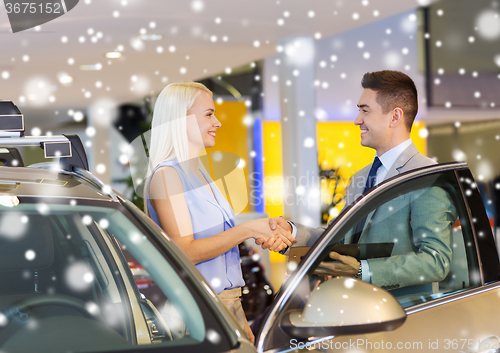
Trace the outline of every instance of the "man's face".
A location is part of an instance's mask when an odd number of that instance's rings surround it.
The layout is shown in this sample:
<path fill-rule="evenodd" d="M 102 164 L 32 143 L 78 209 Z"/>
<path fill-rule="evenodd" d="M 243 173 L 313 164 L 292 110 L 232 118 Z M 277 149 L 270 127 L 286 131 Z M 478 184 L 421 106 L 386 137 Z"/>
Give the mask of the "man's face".
<path fill-rule="evenodd" d="M 385 114 L 383 113 L 382 108 L 376 101 L 376 91 L 369 89 L 364 89 L 358 103 L 359 113 L 354 122 L 361 130 L 361 145 L 375 149 L 379 156 L 389 150 L 391 141 L 390 140 L 392 131 L 390 125 L 393 113 L 392 110 Z"/>

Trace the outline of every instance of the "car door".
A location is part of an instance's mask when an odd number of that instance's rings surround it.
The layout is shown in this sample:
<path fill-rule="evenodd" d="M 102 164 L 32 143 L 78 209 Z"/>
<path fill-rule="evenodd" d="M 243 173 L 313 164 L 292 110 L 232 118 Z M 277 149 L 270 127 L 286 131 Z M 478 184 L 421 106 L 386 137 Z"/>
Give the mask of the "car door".
<path fill-rule="evenodd" d="M 359 352 L 386 351 L 392 349 L 386 345 L 382 348 L 381 342 L 395 342 L 409 351 L 428 351 L 481 352 L 494 351 L 500 348 L 500 329 L 496 323 L 496 319 L 500 313 L 497 303 L 500 293 L 500 284 L 498 280 L 498 257 L 486 213 L 472 175 L 468 169 L 457 169 L 455 173 L 462 192 L 463 201 L 468 213 L 462 220 L 461 229 L 454 229 L 454 256 L 450 270 L 454 272 L 455 278 L 461 278 L 460 282 L 471 280 L 463 289 L 450 287 L 448 292 L 434 297 L 422 299 L 422 303 L 413 303 L 406 305 L 407 319 L 405 325 L 394 331 L 356 337 L 364 340 L 364 346 Z M 461 269 L 465 268 L 466 263 L 469 269 L 469 276 L 461 276 Z M 382 349 L 367 344 L 368 342 L 377 343 Z M 449 278 L 439 284 L 449 284 Z M 344 337 L 349 340 L 355 337 Z"/>
<path fill-rule="evenodd" d="M 499 266 L 498 256 L 488 220 L 477 187 L 469 170 L 463 162 L 426 167 L 394 177 L 374 188 L 352 205 L 344 210 L 316 242 L 284 285 L 268 314 L 267 320 L 257 338 L 257 351 L 289 351 L 300 349 L 340 352 L 374 352 L 398 350 L 413 351 L 431 351 L 480 352 L 499 347 L 500 328 L 494 323 L 500 311 L 496 304 L 500 295 Z M 362 219 L 364 223 L 359 242 L 369 248 L 372 244 L 387 243 L 392 244 L 391 256 L 370 258 L 372 254 L 364 254 L 373 285 L 345 277 L 336 278 L 328 274 L 326 263 L 334 246 L 350 244 L 356 226 Z"/>

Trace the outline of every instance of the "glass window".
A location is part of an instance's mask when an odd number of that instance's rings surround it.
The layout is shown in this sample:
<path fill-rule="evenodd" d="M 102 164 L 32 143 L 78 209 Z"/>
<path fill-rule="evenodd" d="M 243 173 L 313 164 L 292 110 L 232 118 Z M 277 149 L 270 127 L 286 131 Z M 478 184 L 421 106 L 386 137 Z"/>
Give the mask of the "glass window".
<path fill-rule="evenodd" d="M 29 203 L 21 199 L 20 205 L 10 208 L 0 207 L 0 319 L 0 351 L 35 351 L 42 344 L 45 350 L 53 352 L 137 349 L 137 345 L 153 345 L 177 352 L 194 347 L 209 351 L 229 350 L 227 341 L 212 314 L 189 284 L 184 270 L 173 266 L 130 215 L 120 209 L 79 204 Z"/>
<path fill-rule="evenodd" d="M 369 269 L 368 277 L 365 272 L 363 279 L 390 292 L 406 307 L 446 295 L 459 290 L 476 286 L 481 283 L 474 240 L 461 190 L 453 171 L 420 178 L 403 183 L 372 200 L 349 221 L 340 233 L 322 253 L 315 263 L 315 270 L 309 273 L 311 282 L 322 281 L 329 278 L 328 270 L 331 266 L 330 251 L 349 252 L 353 244 L 359 251 L 359 258 L 363 263 L 364 269 Z M 356 243 L 355 237 L 360 237 Z"/>

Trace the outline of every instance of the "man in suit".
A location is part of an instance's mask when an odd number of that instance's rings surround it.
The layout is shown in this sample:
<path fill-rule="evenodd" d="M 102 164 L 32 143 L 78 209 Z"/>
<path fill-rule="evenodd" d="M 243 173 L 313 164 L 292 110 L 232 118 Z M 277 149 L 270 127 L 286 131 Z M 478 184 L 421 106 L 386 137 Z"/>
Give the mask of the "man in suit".
<path fill-rule="evenodd" d="M 390 290 L 411 286 L 415 286 L 413 292 L 432 291 L 431 285 L 444 279 L 447 275 L 452 256 L 452 247 L 451 228 L 456 218 L 456 211 L 448 194 L 442 188 L 435 186 L 401 196 L 374 210 L 345 236 L 345 243 L 368 243 L 395 242 L 391 257 L 357 261 L 356 258 L 331 252 L 330 256 L 335 262 L 323 262 L 320 267 L 326 267 L 333 276 L 352 276 Z M 417 92 L 415 85 L 411 78 L 401 72 L 386 70 L 364 74 L 361 84 L 364 89 L 358 103 L 359 113 L 354 122 L 361 130 L 361 144 L 376 150 L 374 162 L 357 172 L 352 178 L 346 192 L 346 207 L 365 192 L 382 181 L 406 171 L 437 163 L 419 152 L 410 139 L 410 132 L 418 109 Z M 294 232 L 297 242 L 294 246 L 312 245 L 323 232 L 324 228 L 312 228 L 286 221 L 281 218 L 275 218 L 270 221 L 271 228 L 279 226 Z M 263 248 L 270 247 L 269 243 L 263 243 Z"/>

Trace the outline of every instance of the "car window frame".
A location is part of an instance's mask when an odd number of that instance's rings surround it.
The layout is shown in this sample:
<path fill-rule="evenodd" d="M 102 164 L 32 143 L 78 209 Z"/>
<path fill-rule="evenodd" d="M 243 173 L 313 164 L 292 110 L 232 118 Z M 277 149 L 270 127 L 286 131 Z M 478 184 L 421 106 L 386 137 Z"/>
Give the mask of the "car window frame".
<path fill-rule="evenodd" d="M 118 291 L 121 301 L 126 313 L 133 321 L 134 325 L 126 325 L 124 333 L 126 336 L 125 338 L 132 344 L 138 345 L 137 327 L 140 327 L 140 330 L 144 330 L 138 317 L 138 313 L 137 306 L 134 302 L 139 300 L 140 294 L 136 289 L 135 283 L 129 274 L 129 270 L 126 261 L 115 261 L 117 260 L 114 254 L 115 250 L 109 247 L 110 241 L 103 234 L 99 232 L 102 239 L 100 239 L 93 234 L 97 229 L 92 230 L 88 229 L 88 233 L 103 256 L 103 259 L 110 270 L 119 270 L 121 276 L 112 276 Z M 78 230 L 76 225 L 72 221 L 68 221 L 68 218 L 72 218 L 76 215 L 58 215 L 52 219 L 54 225 L 61 234 L 69 233 L 66 231 L 70 230 L 69 234 L 81 234 L 81 230 Z M 60 221 L 64 219 L 65 225 Z M 84 236 L 82 240 L 87 241 Z"/>
<path fill-rule="evenodd" d="M 479 264 L 481 285 L 476 287 L 468 288 L 445 297 L 436 299 L 431 302 L 418 304 L 406 309 L 407 315 L 409 315 L 470 296 L 479 294 L 488 291 L 500 288 L 500 261 L 493 234 L 491 227 L 484 227 L 485 223 L 489 225 L 489 220 L 477 185 L 471 185 L 471 192 L 468 196 L 462 179 L 469 179 L 471 184 L 475 184 L 474 178 L 469 168 L 460 168 L 455 171 L 460 186 L 462 190 L 461 194 L 464 201 L 467 206 L 467 210 L 472 230 Z M 483 232 L 482 236 L 478 235 Z M 476 218 L 476 222 L 472 221 Z"/>
<path fill-rule="evenodd" d="M 462 192 L 462 188 L 458 180 L 457 171 L 444 170 L 438 172 L 430 173 L 408 180 L 403 180 L 392 188 L 387 190 L 376 198 L 371 198 L 364 201 L 367 205 L 368 213 L 372 214 L 374 210 L 384 207 L 389 202 L 395 200 L 401 196 L 406 196 L 414 192 L 424 191 L 424 189 L 437 187 L 442 189 L 449 195 L 457 213 L 456 216 L 460 223 L 461 230 L 459 234 L 464 241 L 473 242 L 473 247 L 464 247 L 467 264 L 467 272 L 469 279 L 469 285 L 464 288 L 458 288 L 443 292 L 440 290 L 429 297 L 422 298 L 423 302 L 436 300 L 439 296 L 446 296 L 456 292 L 471 288 L 475 288 L 484 284 L 483 278 L 479 275 L 479 281 L 475 275 L 478 270 L 482 274 L 480 263 L 478 249 L 476 245 L 474 229 L 473 230 L 469 209 Z M 387 290 L 396 297 L 405 309 L 420 304 L 414 302 L 415 298 L 408 302 L 405 298 L 410 294 L 395 293 L 384 287 L 382 288 Z M 348 225 L 351 220 L 347 222 L 339 233 L 344 236 L 349 232 L 351 227 Z M 320 258 L 325 258 L 330 251 L 335 242 L 331 241 L 329 246 L 325 247 L 323 254 Z M 365 210 L 354 220 L 354 224 L 358 222 Z M 425 185 L 431 182 L 434 184 L 422 187 L 422 183 Z M 317 259 L 315 264 L 319 265 L 320 261 Z M 404 193 L 400 194 L 402 188 Z M 433 182 L 433 176 L 436 177 Z"/>
<path fill-rule="evenodd" d="M 469 217 L 472 221 L 471 224 L 480 265 L 482 285 L 496 282 L 500 280 L 500 261 L 492 230 L 486 212 L 483 201 L 470 169 L 465 168 L 456 170 L 457 178 L 462 189 L 462 196 L 469 212 Z M 473 184 L 470 189 L 472 192 L 468 194 L 461 179 L 470 179 Z M 485 227 L 486 223 L 489 226 Z"/>
<path fill-rule="evenodd" d="M 145 231 L 150 241 L 169 263 L 173 267 L 177 270 L 180 277 L 187 281 L 185 283 L 190 290 L 197 303 L 203 303 L 204 305 L 200 307 L 204 320 L 209 313 L 212 319 L 216 321 L 217 325 L 224 337 L 220 339 L 227 341 L 231 350 L 238 348 L 240 344 L 240 338 L 244 336 L 244 332 L 239 330 L 235 330 L 235 327 L 239 327 L 232 315 L 219 299 L 217 295 L 210 285 L 193 264 L 169 236 L 150 218 L 145 215 L 140 209 L 127 199 L 117 193 L 117 196 L 120 201 L 119 208 L 130 215 L 130 219 L 134 225 L 140 229 Z M 207 330 L 215 326 L 206 322 L 206 328 Z M 131 270 L 129 274 L 133 277 Z"/>

